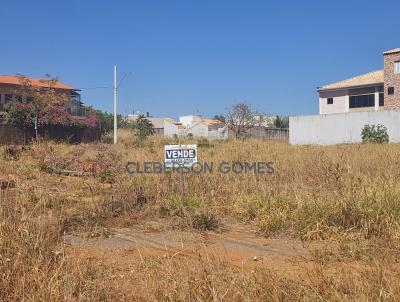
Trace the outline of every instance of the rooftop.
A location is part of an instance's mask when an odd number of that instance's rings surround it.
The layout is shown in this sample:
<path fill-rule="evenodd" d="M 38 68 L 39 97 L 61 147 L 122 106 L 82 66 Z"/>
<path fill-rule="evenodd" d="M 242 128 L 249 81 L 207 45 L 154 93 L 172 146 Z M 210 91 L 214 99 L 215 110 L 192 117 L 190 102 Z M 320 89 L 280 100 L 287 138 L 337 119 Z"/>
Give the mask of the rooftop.
<path fill-rule="evenodd" d="M 384 55 L 396 53 L 400 52 L 400 48 L 396 48 L 391 50 L 386 51 L 383 53 Z"/>
<path fill-rule="evenodd" d="M 18 76 L 14 75 L 0 75 L 0 84 L 19 85 L 20 85 L 20 82 Z M 46 83 L 41 79 L 37 78 L 29 77 L 26 78 L 30 80 L 30 81 L 33 86 L 40 87 L 47 87 Z M 59 82 L 53 87 L 57 89 L 58 89 L 79 91 L 80 90 L 69 85 Z"/>
<path fill-rule="evenodd" d="M 384 82 L 384 71 L 382 70 L 376 70 L 378 71 L 373 71 L 368 73 L 353 77 L 348 79 L 333 83 L 329 84 L 323 86 L 318 88 L 318 91 L 322 91 L 326 90 L 346 88 L 364 86 L 375 84 L 380 84 Z"/>
<path fill-rule="evenodd" d="M 222 125 L 223 123 L 221 121 L 213 119 L 203 119 L 203 121 L 206 125 L 210 126 L 217 125 Z"/>

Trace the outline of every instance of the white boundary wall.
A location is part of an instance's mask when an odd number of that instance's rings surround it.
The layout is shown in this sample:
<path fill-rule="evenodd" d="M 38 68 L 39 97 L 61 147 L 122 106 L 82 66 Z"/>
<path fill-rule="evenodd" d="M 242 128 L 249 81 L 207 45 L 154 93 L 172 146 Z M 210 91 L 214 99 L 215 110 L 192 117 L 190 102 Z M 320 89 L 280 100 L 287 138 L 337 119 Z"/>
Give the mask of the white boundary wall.
<path fill-rule="evenodd" d="M 348 143 L 357 143 L 361 142 L 361 132 L 364 125 L 368 124 L 372 125 L 383 124 L 387 129 L 390 143 L 400 143 L 400 110 L 383 110 L 385 111 L 365 112 L 357 112 L 319 115 L 299 116 L 293 116 L 289 117 L 289 144 L 315 144 L 324 145 Z"/>

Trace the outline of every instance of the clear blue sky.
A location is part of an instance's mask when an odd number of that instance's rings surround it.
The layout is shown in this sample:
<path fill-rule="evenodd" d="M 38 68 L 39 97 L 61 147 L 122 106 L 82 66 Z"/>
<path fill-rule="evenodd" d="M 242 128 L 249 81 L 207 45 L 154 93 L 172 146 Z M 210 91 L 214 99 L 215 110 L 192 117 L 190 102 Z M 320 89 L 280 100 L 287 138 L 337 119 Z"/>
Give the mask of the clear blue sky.
<path fill-rule="evenodd" d="M 120 76 L 132 72 L 120 86 L 120 113 L 131 113 L 133 109 L 143 112 L 149 111 L 154 116 L 177 116 L 181 114 L 201 114 L 208 116 L 224 112 L 233 103 L 245 100 L 264 113 L 283 114 L 312 114 L 318 111 L 317 86 L 381 68 L 383 64 L 382 51 L 400 46 L 400 1 L 321 1 L 260 1 L 210 0 L 192 1 L 188 0 L 130 1 L 42 1 L 4 1 L 1 8 L 0 63 L 0 74 L 22 73 L 31 76 L 56 75 L 65 83 L 84 88 L 109 86 L 105 89 L 83 89 L 82 96 L 85 103 L 107 111 L 112 111 L 112 85 L 113 65 L 118 64 Z"/>

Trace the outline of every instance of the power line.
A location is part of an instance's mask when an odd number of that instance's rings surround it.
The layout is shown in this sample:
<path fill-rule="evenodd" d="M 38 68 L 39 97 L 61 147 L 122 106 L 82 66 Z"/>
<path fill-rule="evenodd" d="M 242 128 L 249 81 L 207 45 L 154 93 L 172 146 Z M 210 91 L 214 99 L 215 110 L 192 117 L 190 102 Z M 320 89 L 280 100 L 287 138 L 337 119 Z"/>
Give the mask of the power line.
<path fill-rule="evenodd" d="M 117 86 L 117 90 L 119 88 L 122 83 L 125 79 L 127 77 L 131 75 L 131 72 L 127 73 L 126 73 L 119 82 Z"/>

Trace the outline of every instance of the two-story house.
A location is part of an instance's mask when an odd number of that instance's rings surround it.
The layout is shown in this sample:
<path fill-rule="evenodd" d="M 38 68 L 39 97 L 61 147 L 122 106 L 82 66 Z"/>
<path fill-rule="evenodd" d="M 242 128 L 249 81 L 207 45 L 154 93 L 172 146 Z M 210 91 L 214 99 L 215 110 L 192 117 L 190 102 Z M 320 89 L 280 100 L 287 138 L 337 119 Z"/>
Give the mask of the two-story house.
<path fill-rule="evenodd" d="M 319 113 L 324 114 L 341 113 L 363 111 L 375 111 L 389 109 L 400 109 L 400 48 L 383 52 L 384 62 L 384 68 L 381 70 L 374 71 L 348 79 L 318 87 L 319 99 Z"/>
<path fill-rule="evenodd" d="M 20 95 L 18 91 L 21 84 L 19 80 L 18 76 L 0 75 L 0 112 L 4 111 L 5 107 L 8 102 L 15 100 L 22 102 L 29 102 L 29 96 Z M 79 92 L 80 90 L 64 83 L 59 82 L 53 87 L 57 93 L 65 94 L 68 100 L 67 107 L 67 111 L 76 116 L 80 116 L 84 112 Z M 46 88 L 46 84 L 38 78 L 33 78 L 29 77 L 28 79 L 33 86 Z"/>

